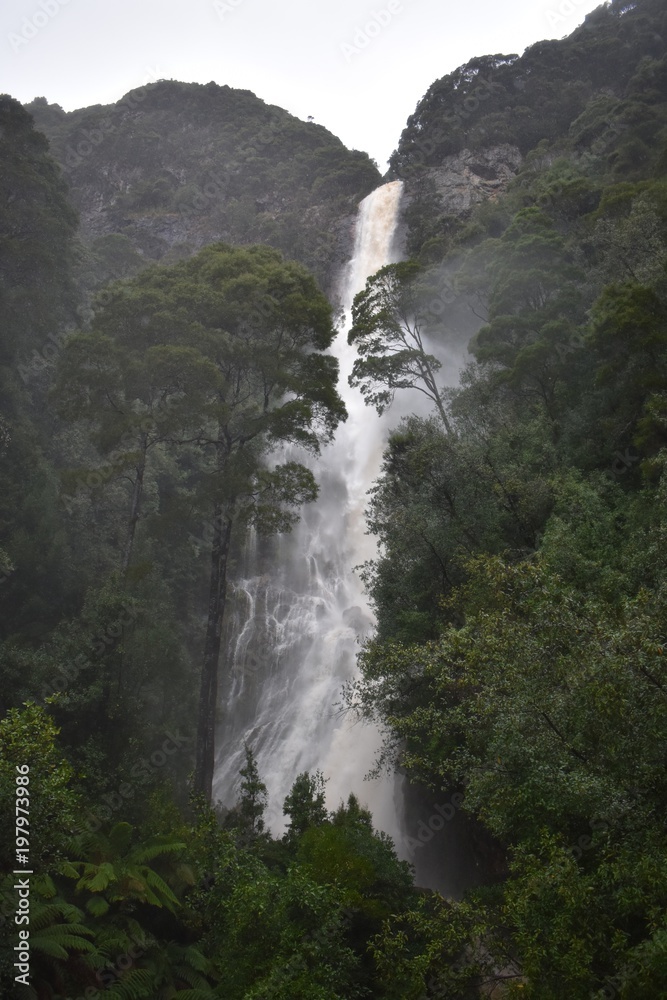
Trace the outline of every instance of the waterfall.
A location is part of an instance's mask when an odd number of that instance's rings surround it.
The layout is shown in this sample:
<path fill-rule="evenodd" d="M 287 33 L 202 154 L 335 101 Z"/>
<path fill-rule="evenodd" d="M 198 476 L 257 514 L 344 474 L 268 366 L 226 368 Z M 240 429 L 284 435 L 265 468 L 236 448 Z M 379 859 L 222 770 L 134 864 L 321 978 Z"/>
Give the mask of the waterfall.
<path fill-rule="evenodd" d="M 355 677 L 358 643 L 374 625 L 355 567 L 376 554 L 375 540 L 365 533 L 364 509 L 368 490 L 379 471 L 386 431 L 382 420 L 364 403 L 360 393 L 347 385 L 356 351 L 347 345 L 347 329 L 342 330 L 332 348 L 340 363 L 339 390 L 350 414 L 331 444 L 324 447 L 314 467 L 321 491 L 317 502 L 303 509 L 301 520 L 293 532 L 268 541 L 250 537 L 230 603 L 227 632 L 228 666 L 222 684 L 213 797 L 229 807 L 236 801 L 244 739 L 255 749 L 260 774 L 270 793 L 266 821 L 275 836 L 284 828 L 282 804 L 299 772 L 321 770 L 327 780 L 327 805 L 334 809 L 352 790 L 372 810 L 375 826 L 398 838 L 402 779 L 388 777 L 364 781 L 380 743 L 378 731 L 341 714 L 339 704 L 343 684 Z M 398 180 L 375 190 L 361 203 L 357 219 L 354 255 L 343 277 L 342 301 L 348 323 L 353 297 L 380 267 L 397 259 L 394 243 L 402 185 Z"/>

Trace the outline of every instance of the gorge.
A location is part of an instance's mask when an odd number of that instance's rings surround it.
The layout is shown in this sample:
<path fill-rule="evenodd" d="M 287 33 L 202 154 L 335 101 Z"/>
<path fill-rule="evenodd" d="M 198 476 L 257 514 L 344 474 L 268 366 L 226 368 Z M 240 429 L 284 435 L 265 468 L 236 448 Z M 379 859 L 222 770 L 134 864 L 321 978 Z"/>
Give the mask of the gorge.
<path fill-rule="evenodd" d="M 609 0 L 564 38 L 540 41 L 522 53 L 479 55 L 432 83 L 407 120 L 386 173 L 320 126 L 226 85 L 157 80 L 113 105 L 65 111 L 45 99 L 0 98 L 0 923 L 0 994 L 14 995 L 15 869 L 30 846 L 30 953 L 32 1000 L 109 996 L 111 1000 L 352 1000 L 481 1000 L 649 1000 L 666 996 L 667 719 L 667 11 L 663 0 Z M 193 778 L 201 703 L 217 708 L 212 802 Z M 219 700 L 201 698 L 203 666 L 220 685 Z M 381 747 L 388 774 L 365 781 Z M 380 115 L 383 104 L 360 101 L 355 113 Z M 342 711 L 352 683 L 358 715 Z"/>

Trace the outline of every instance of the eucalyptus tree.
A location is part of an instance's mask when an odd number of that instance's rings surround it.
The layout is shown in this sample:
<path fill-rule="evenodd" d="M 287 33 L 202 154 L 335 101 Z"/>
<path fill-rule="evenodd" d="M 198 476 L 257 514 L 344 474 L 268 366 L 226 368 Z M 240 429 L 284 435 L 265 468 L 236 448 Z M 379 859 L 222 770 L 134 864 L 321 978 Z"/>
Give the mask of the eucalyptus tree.
<path fill-rule="evenodd" d="M 266 463 L 267 452 L 281 444 L 295 444 L 317 453 L 321 441 L 330 439 L 339 421 L 345 417 L 345 406 L 336 391 L 337 361 L 325 352 L 334 338 L 331 307 L 311 276 L 297 264 L 285 263 L 277 252 L 264 246 L 238 250 L 219 245 L 203 251 L 196 259 L 183 265 L 193 294 L 188 304 L 199 324 L 197 340 L 201 354 L 215 365 L 217 377 L 204 424 L 193 438 L 206 458 L 199 490 L 208 503 L 212 536 L 208 608 L 198 723 L 195 790 L 210 798 L 213 770 L 216 695 L 228 561 L 234 524 L 252 522 L 265 531 L 288 530 L 298 517 L 295 508 L 316 496 L 317 488 L 312 472 L 299 462 Z"/>
<path fill-rule="evenodd" d="M 419 391 L 432 401 L 447 431 L 451 430 L 442 393 L 436 378 L 442 363 L 427 350 L 425 335 L 428 318 L 422 302 L 417 279 L 421 268 L 415 261 L 407 261 L 385 266 L 368 279 L 365 289 L 355 297 L 352 312 L 352 325 L 348 337 L 349 344 L 356 346 L 359 355 L 354 364 L 349 384 L 359 387 L 366 401 L 381 414 L 393 400 L 396 390 L 410 388 Z"/>
<path fill-rule="evenodd" d="M 119 542 L 119 567 L 122 577 L 126 577 L 131 564 L 137 528 L 141 515 L 148 461 L 155 448 L 178 439 L 199 415 L 216 372 L 195 348 L 174 344 L 145 344 L 133 331 L 125 338 L 121 326 L 116 326 L 119 304 L 130 289 L 121 288 L 97 314 L 94 329 L 70 336 L 63 349 L 53 393 L 60 416 L 80 424 L 87 430 L 93 449 L 83 454 L 88 464 L 62 472 L 67 496 L 66 505 L 71 508 L 71 496 L 122 480 L 130 485 L 126 523 Z"/>
<path fill-rule="evenodd" d="M 72 339 L 65 352 L 58 389 L 66 409 L 91 421 L 99 449 L 115 451 L 118 466 L 134 465 L 121 569 L 128 570 L 140 509 L 147 457 L 159 446 L 169 453 L 181 476 L 175 487 L 186 490 L 192 506 L 205 520 L 210 541 L 210 569 L 198 725 L 195 777 L 195 790 L 210 799 L 213 771 L 216 696 L 229 555 L 234 526 L 253 523 L 262 531 L 287 531 L 299 516 L 294 510 L 318 495 L 314 475 L 302 462 L 278 459 L 281 447 L 296 445 L 315 453 L 347 414 L 336 389 L 337 360 L 326 352 L 334 337 L 331 307 L 312 276 L 299 265 L 285 262 L 277 251 L 267 247 L 234 248 L 218 243 L 171 267 L 153 267 L 131 280 L 114 285 L 98 308 L 91 332 Z"/>

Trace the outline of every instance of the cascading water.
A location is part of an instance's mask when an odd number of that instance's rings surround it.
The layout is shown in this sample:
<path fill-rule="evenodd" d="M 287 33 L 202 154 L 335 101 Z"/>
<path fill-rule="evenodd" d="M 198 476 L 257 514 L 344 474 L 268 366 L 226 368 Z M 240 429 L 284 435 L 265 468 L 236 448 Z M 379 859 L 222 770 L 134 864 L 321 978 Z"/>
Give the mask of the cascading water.
<path fill-rule="evenodd" d="M 228 632 L 229 670 L 223 679 L 214 797 L 229 807 L 235 802 L 245 739 L 256 753 L 259 770 L 270 794 L 267 821 L 275 836 L 285 826 L 281 806 L 298 772 L 321 770 L 327 779 L 327 802 L 332 809 L 353 790 L 372 810 L 375 826 L 399 838 L 401 778 L 364 779 L 380 743 L 376 729 L 356 723 L 337 709 L 343 684 L 355 676 L 358 642 L 374 624 L 355 567 L 376 554 L 375 541 L 365 533 L 364 509 L 368 490 L 379 471 L 385 434 L 384 424 L 347 383 L 356 352 L 347 345 L 347 330 L 342 331 L 332 349 L 340 361 L 339 390 L 350 414 L 332 444 L 323 449 L 315 467 L 321 495 L 316 503 L 304 509 L 300 523 L 292 533 L 264 543 L 251 537 L 231 603 Z M 357 220 L 354 255 L 344 278 L 343 306 L 349 319 L 354 294 L 363 289 L 367 277 L 397 258 L 394 244 L 402 186 L 397 180 L 377 189 L 361 203 Z"/>

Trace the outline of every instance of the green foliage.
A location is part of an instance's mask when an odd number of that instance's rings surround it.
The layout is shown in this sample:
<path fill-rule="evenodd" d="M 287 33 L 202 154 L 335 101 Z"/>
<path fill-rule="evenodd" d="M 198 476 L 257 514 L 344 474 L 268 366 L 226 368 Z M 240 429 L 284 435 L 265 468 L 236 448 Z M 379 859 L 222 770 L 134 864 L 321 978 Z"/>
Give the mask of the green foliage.
<path fill-rule="evenodd" d="M 466 148 L 474 151 L 505 143 L 517 146 L 525 155 L 544 139 L 553 140 L 566 134 L 571 123 L 577 121 L 576 136 L 580 141 L 595 135 L 602 115 L 614 110 L 629 91 L 653 102 L 664 101 L 664 49 L 665 13 L 656 0 L 638 0 L 632 5 L 613 3 L 602 6 L 587 16 L 582 26 L 563 39 L 537 42 L 521 55 L 491 55 L 475 58 L 431 85 L 409 120 L 390 162 L 395 174 L 410 176 L 425 165 L 438 166 L 443 157 Z M 555 9 L 550 14 L 560 17 Z"/>
<path fill-rule="evenodd" d="M 452 418 L 459 435 L 447 434 L 438 419 L 407 418 L 392 435 L 385 453 L 382 475 L 372 490 L 367 522 L 382 544 L 381 557 L 364 566 L 364 579 L 377 610 L 379 637 L 411 642 L 433 637 L 443 616 L 440 599 L 465 578 L 464 564 L 468 555 L 480 550 L 499 551 L 509 547 L 518 555 L 535 548 L 539 530 L 551 505 L 551 486 L 545 474 L 545 465 L 553 460 L 552 449 L 541 438 L 543 426 L 538 420 L 531 426 L 499 419 L 500 413 L 481 408 L 478 394 L 469 386 L 458 396 Z M 517 443 L 525 434 L 526 452 L 517 454 Z"/>
<path fill-rule="evenodd" d="M 0 733 L 3 875 L 12 871 L 16 766 L 30 766 L 33 996 L 104 995 L 121 1000 L 408 997 L 643 998 L 666 995 L 665 726 L 667 350 L 666 15 L 662 0 L 611 0 L 568 38 L 533 45 L 524 55 L 479 57 L 433 85 L 411 118 L 391 166 L 407 183 L 408 259 L 374 275 L 353 306 L 354 382 L 379 411 L 403 388 L 420 389 L 435 413 L 408 417 L 392 430 L 367 515 L 381 552 L 363 571 L 379 625 L 361 658 L 362 678 L 347 691 L 351 704 L 386 729 L 385 757 L 438 792 L 457 789 L 494 880 L 458 903 L 413 888 L 411 871 L 354 796 L 328 813 L 322 774 L 298 774 L 284 805 L 289 830 L 278 842 L 264 830 L 265 786 L 248 747 L 238 803 L 223 822 L 201 805 L 184 810 L 201 648 L 215 680 L 227 570 L 234 572 L 237 549 L 230 528 L 286 531 L 318 487 L 310 470 L 291 458 L 266 468 L 265 452 L 292 442 L 316 452 L 346 414 L 335 387 L 332 310 L 299 259 L 330 283 L 346 216 L 380 178 L 370 159 L 241 90 L 160 81 L 113 106 L 67 113 L 39 98 L 32 106 L 87 213 L 83 192 L 98 191 L 106 220 L 77 262 L 77 281 L 97 296 L 76 332 L 57 336 L 73 314 L 75 216 L 45 142 L 16 101 L 0 101 L 3 202 L 0 543 L 3 703 Z M 513 181 L 480 173 L 495 199 L 453 218 L 439 176 L 446 155 L 501 145 L 515 146 L 524 158 Z M 452 391 L 440 366 L 473 332 L 473 359 Z M 12 926 L 13 876 L 2 880 L 2 921 Z M 0 960 L 1 989 L 12 989 L 11 958 Z M 201 643 L 202 607 L 210 610 L 207 642 Z M 191 253 L 223 232 L 227 241 Z"/>
<path fill-rule="evenodd" d="M 232 816 L 231 825 L 239 832 L 241 844 L 246 846 L 263 835 L 265 825 L 263 816 L 267 803 L 267 788 L 260 778 L 254 753 L 247 743 L 245 745 L 245 765 L 240 772 L 242 779 L 238 804 Z"/>
<path fill-rule="evenodd" d="M 322 884 L 335 884 L 342 891 L 345 904 L 350 911 L 355 910 L 354 933 L 366 940 L 373 931 L 379 931 L 382 921 L 394 912 L 401 912 L 408 907 L 414 898 L 410 865 L 398 860 L 391 842 L 385 835 L 373 832 L 371 815 L 366 811 L 361 810 L 354 796 L 350 796 L 347 807 L 341 806 L 329 821 L 311 825 L 305 829 L 300 839 L 297 857 L 300 867 L 315 881 Z"/>
<path fill-rule="evenodd" d="M 0 782 L 2 837 L 2 870 L 6 872 L 15 869 L 15 806 L 17 795 L 17 775 L 23 775 L 20 785 L 28 789 L 25 798 L 29 799 L 29 805 L 24 805 L 29 815 L 27 822 L 31 861 L 36 870 L 43 870 L 54 863 L 67 847 L 80 804 L 80 796 L 71 787 L 73 771 L 56 742 L 58 731 L 52 719 L 44 709 L 31 703 L 22 709 L 11 709 L 0 722 Z"/>
<path fill-rule="evenodd" d="M 430 418 L 407 417 L 391 435 L 369 505 L 368 524 L 381 542 L 379 557 L 363 569 L 379 626 L 361 656 L 362 680 L 347 690 L 348 705 L 386 728 L 380 763 L 394 762 L 436 791 L 461 789 L 462 807 L 481 824 L 481 842 L 502 881 L 428 921 L 415 909 L 388 923 L 376 940 L 378 969 L 399 996 L 477 996 L 481 985 L 502 997 L 581 998 L 652 996 L 664 993 L 664 784 L 665 602 L 664 518 L 667 374 L 664 369 L 667 233 L 661 160 L 667 117 L 663 51 L 664 9 L 650 0 L 600 7 L 570 39 L 536 45 L 521 58 L 475 60 L 432 88 L 409 123 L 392 165 L 412 194 L 409 241 L 416 262 L 400 265 L 407 279 L 391 302 L 379 298 L 380 274 L 358 299 L 358 372 L 377 381 L 367 394 L 387 390 L 370 366 L 395 350 L 401 298 L 410 327 L 421 321 L 437 358 L 450 348 L 466 308 L 480 320 L 458 389 L 445 392 Z M 512 141 L 527 155 L 516 177 L 496 204 L 472 210 L 467 225 L 450 231 L 435 185 L 444 154 Z M 439 947 L 444 965 L 429 968 Z M 445 322 L 433 323 L 434 302 Z"/>
<path fill-rule="evenodd" d="M 125 822 L 115 823 L 107 835 L 100 833 L 85 835 L 79 842 L 89 860 L 68 862 L 64 873 L 78 878 L 76 886 L 77 890 L 104 894 L 104 899 L 110 904 L 128 900 L 133 900 L 171 909 L 179 902 L 162 876 L 147 863 L 161 857 L 182 851 L 185 845 L 173 839 L 159 838 L 147 843 L 132 844 L 133 827 Z M 93 904 L 92 913 L 96 909 L 100 910 L 99 904 Z"/>
<path fill-rule="evenodd" d="M 66 198 L 66 190 L 57 165 L 49 155 L 47 139 L 34 129 L 30 116 L 11 98 L 0 96 L 0 331 L 0 460 L 2 467 L 0 490 L 0 544 L 12 566 L 3 573 L 0 588 L 1 637 L 18 634 L 29 642 L 38 641 L 72 605 L 80 592 L 67 551 L 67 538 L 57 500 L 57 487 L 48 449 L 48 426 L 43 407 L 43 373 L 49 369 L 67 324 L 74 318 L 75 297 L 72 269 L 76 251 L 75 240 L 77 217 Z M 18 704 L 15 679 L 8 676 L 3 688 L 4 705 Z"/>
<path fill-rule="evenodd" d="M 0 232 L 0 256 L 2 260 L 0 275 L 0 310 L 2 333 L 0 344 L 0 365 L 5 365 L 27 358 L 33 348 L 41 353 L 49 334 L 57 334 L 62 323 L 71 318 L 74 302 L 71 272 L 74 256 L 73 239 L 77 224 L 77 216 L 67 200 L 65 185 L 56 164 L 49 155 L 47 140 L 35 127 L 30 115 L 11 97 L 3 94 L 0 98 L 0 200 L 3 210 Z"/>
<path fill-rule="evenodd" d="M 664 392 L 667 381 L 665 363 L 667 340 L 667 307 L 663 297 L 652 288 L 632 283 L 619 286 L 608 286 L 595 304 L 590 341 L 598 360 L 596 384 L 601 390 L 604 402 L 600 418 L 607 433 L 615 441 L 624 445 L 630 440 L 643 446 L 644 453 L 650 456 L 667 442 L 662 422 L 654 417 L 654 406 Z"/>
<path fill-rule="evenodd" d="M 385 266 L 369 279 L 365 289 L 356 296 L 352 312 L 352 323 L 347 342 L 356 346 L 359 356 L 354 363 L 350 384 L 359 387 L 366 401 L 381 414 L 392 401 L 397 389 L 413 388 L 422 393 L 435 404 L 445 425 L 449 426 L 436 376 L 442 364 L 436 357 L 426 351 L 424 343 L 424 322 L 418 307 L 419 296 L 415 286 L 418 269 L 412 261 Z"/>
<path fill-rule="evenodd" d="M 325 778 L 319 770 L 314 775 L 304 772 L 297 777 L 283 805 L 283 813 L 291 818 L 285 835 L 286 842 L 293 844 L 311 827 L 321 825 L 325 820 L 327 815 L 325 805 Z"/>
<path fill-rule="evenodd" d="M 471 954 L 470 942 L 480 939 L 490 942 L 490 931 L 482 908 L 445 901 L 438 894 L 424 894 L 407 912 L 393 915 L 385 921 L 381 932 L 373 939 L 371 946 L 385 996 L 397 1000 L 446 996 L 462 1000 L 472 1000 L 479 995 L 482 983 L 489 989 L 517 976 L 509 968 L 502 973 L 494 967 L 489 954 Z"/>

